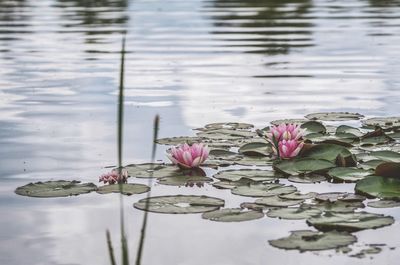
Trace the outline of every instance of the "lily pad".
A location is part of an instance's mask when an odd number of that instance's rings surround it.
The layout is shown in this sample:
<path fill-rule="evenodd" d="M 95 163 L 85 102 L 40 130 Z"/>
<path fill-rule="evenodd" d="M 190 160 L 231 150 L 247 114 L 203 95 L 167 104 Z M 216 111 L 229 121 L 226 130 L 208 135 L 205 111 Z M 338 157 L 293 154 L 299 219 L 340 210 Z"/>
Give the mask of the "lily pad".
<path fill-rule="evenodd" d="M 267 216 L 273 218 L 277 217 L 281 219 L 295 220 L 306 219 L 311 217 L 318 216 L 323 212 L 318 209 L 314 209 L 310 208 L 311 209 L 293 208 L 279 208 L 277 209 L 272 209 L 267 212 Z"/>
<path fill-rule="evenodd" d="M 201 142 L 201 138 L 197 137 L 187 136 L 184 136 L 180 137 L 175 137 L 163 138 L 159 139 L 156 141 L 158 144 L 167 145 L 179 145 L 185 143 L 192 144 Z"/>
<path fill-rule="evenodd" d="M 245 179 L 257 182 L 258 181 L 270 181 L 270 182 L 274 181 L 278 179 L 274 171 L 270 170 L 248 169 L 241 169 L 239 170 L 229 170 L 221 171 L 214 175 L 213 177 L 221 180 L 232 181 L 238 181 L 242 179 Z"/>
<path fill-rule="evenodd" d="M 133 177 L 142 178 L 157 178 L 176 175 L 180 173 L 180 169 L 178 167 L 171 164 L 170 165 L 166 164 L 161 164 L 155 163 L 153 164 L 149 163 L 146 163 L 142 164 L 134 164 L 126 166 L 125 168 L 127 171 L 129 176 Z"/>
<path fill-rule="evenodd" d="M 372 174 L 374 172 L 352 167 L 338 167 L 336 168 L 330 169 L 327 174 L 332 178 L 337 181 L 344 182 L 356 182 L 361 179 L 362 179 L 367 176 Z"/>
<path fill-rule="evenodd" d="M 327 170 L 336 166 L 334 163 L 326 160 L 319 159 L 305 158 L 300 159 L 285 160 L 281 162 L 274 165 L 274 169 L 275 169 L 284 174 L 291 175 L 295 175 L 308 173 L 319 172 L 327 171 Z"/>
<path fill-rule="evenodd" d="M 304 123 L 310 121 L 306 119 L 282 119 L 280 120 L 276 120 L 269 122 L 273 125 L 277 126 L 281 124 L 293 124 L 300 125 Z"/>
<path fill-rule="evenodd" d="M 321 193 L 317 195 L 316 195 L 315 199 L 318 201 L 327 202 L 334 202 L 338 201 L 351 202 L 358 202 L 362 201 L 366 199 L 365 197 L 360 195 L 343 192 L 330 192 L 326 193 Z"/>
<path fill-rule="evenodd" d="M 278 195 L 278 197 L 283 198 L 281 199 L 298 200 L 302 200 L 314 198 L 318 194 L 314 192 L 311 192 L 303 194 L 299 192 L 294 192 L 294 193 Z"/>
<path fill-rule="evenodd" d="M 237 153 L 230 151 L 222 149 L 212 149 L 209 153 L 209 159 L 213 160 L 218 159 L 233 161 L 239 160 L 241 158 Z"/>
<path fill-rule="evenodd" d="M 139 200 L 137 203 L 133 203 L 136 209 L 145 210 L 147 202 L 149 205 L 149 211 L 158 213 L 179 214 L 199 213 L 217 210 L 219 208 L 224 206 L 224 200 L 217 198 L 210 197 L 206 196 L 182 195 L 177 195 L 173 196 L 166 196 L 152 197 Z"/>
<path fill-rule="evenodd" d="M 202 216 L 203 219 L 207 219 L 212 221 L 225 222 L 237 222 L 248 221 L 258 219 L 264 217 L 264 213 L 257 211 L 249 210 L 251 211 L 244 211 L 243 209 L 239 208 L 234 208 L 230 209 L 222 209 L 214 211 L 203 213 Z"/>
<path fill-rule="evenodd" d="M 222 189 L 231 189 L 235 188 L 239 186 L 244 186 L 249 185 L 254 182 L 248 179 L 241 179 L 238 181 L 226 181 L 224 180 L 215 182 L 211 185 L 214 186 L 215 188 Z"/>
<path fill-rule="evenodd" d="M 269 183 L 267 184 L 251 184 L 248 186 L 239 186 L 232 189 L 232 194 L 251 197 L 262 197 L 273 196 L 283 194 L 288 194 L 297 191 L 296 187 L 292 186 L 285 186 L 281 184 Z"/>
<path fill-rule="evenodd" d="M 368 197 L 385 199 L 389 199 L 400 200 L 400 178 L 390 178 L 379 176 L 369 176 L 357 182 L 355 189 L 356 193 L 364 195 Z"/>
<path fill-rule="evenodd" d="M 326 133 L 326 128 L 322 123 L 315 121 L 308 121 L 304 123 L 301 126 L 302 129 L 305 129 L 307 134 L 313 133 L 322 134 L 322 135 Z"/>
<path fill-rule="evenodd" d="M 270 144 L 263 142 L 251 142 L 244 145 L 239 148 L 239 153 L 250 156 L 267 156 L 271 155 L 272 151 L 272 148 Z"/>
<path fill-rule="evenodd" d="M 376 167 L 381 164 L 385 162 L 385 161 L 374 159 L 372 160 L 366 161 L 359 164 L 359 168 L 366 170 L 371 170 L 371 169 L 375 170 Z"/>
<path fill-rule="evenodd" d="M 244 155 L 240 160 L 235 160 L 235 164 L 247 166 L 267 166 L 272 165 L 273 162 L 271 158 L 269 157 L 262 157 L 252 156 L 248 156 Z"/>
<path fill-rule="evenodd" d="M 255 203 L 258 204 L 274 207 L 285 207 L 297 205 L 305 201 L 303 200 L 295 200 L 283 199 L 277 196 L 269 196 L 271 197 L 267 197 L 261 198 L 256 200 Z"/>
<path fill-rule="evenodd" d="M 257 211 L 261 211 L 268 210 L 276 207 L 272 207 L 249 202 L 244 202 L 240 204 L 240 207 L 243 209 L 247 209 Z"/>
<path fill-rule="evenodd" d="M 358 113 L 342 112 L 323 112 L 319 113 L 312 113 L 305 116 L 307 119 L 312 120 L 332 121 L 341 121 L 358 120 L 364 117 L 364 116 Z"/>
<path fill-rule="evenodd" d="M 326 160 L 332 162 L 336 162 L 339 156 L 346 158 L 347 157 L 351 157 L 353 156 L 351 152 L 346 148 L 342 146 L 334 144 L 317 144 L 308 149 L 302 153 L 302 156 L 307 158 L 318 159 Z M 354 160 L 354 164 L 356 164 L 355 157 Z"/>
<path fill-rule="evenodd" d="M 256 136 L 256 132 L 238 130 L 226 129 L 219 129 L 215 130 L 210 130 L 202 132 L 197 133 L 197 136 L 203 138 L 217 140 L 235 140 L 243 138 L 251 138 Z"/>
<path fill-rule="evenodd" d="M 80 181 L 68 181 L 60 180 L 58 181 L 51 181 L 31 183 L 17 188 L 15 191 L 16 194 L 24 196 L 45 198 L 75 196 L 81 194 L 88 193 L 97 189 L 96 185 L 92 183 L 80 183 Z"/>
<path fill-rule="evenodd" d="M 376 159 L 385 161 L 389 162 L 393 162 L 400 163 L 400 153 L 395 152 L 391 151 L 374 151 L 376 152 L 371 152 L 369 155 L 369 157 Z"/>
<path fill-rule="evenodd" d="M 151 189 L 147 186 L 142 184 L 122 184 L 122 194 L 127 195 L 139 194 L 144 193 L 149 191 Z M 120 193 L 120 189 L 119 184 L 113 184 L 111 185 L 105 185 L 98 188 L 96 192 L 100 194 L 116 193 Z"/>
<path fill-rule="evenodd" d="M 291 182 L 306 184 L 318 183 L 324 181 L 326 181 L 326 179 L 323 175 L 315 174 L 309 174 L 305 175 L 297 175 L 289 176 L 288 180 Z"/>
<path fill-rule="evenodd" d="M 205 125 L 205 129 L 211 130 L 222 129 L 243 129 L 250 129 L 254 127 L 254 125 L 246 123 L 230 122 L 226 122 L 228 123 L 213 123 Z"/>
<path fill-rule="evenodd" d="M 333 231 L 331 230 L 354 232 L 366 229 L 374 229 L 390 225 L 394 223 L 393 217 L 384 215 L 364 212 L 346 213 L 337 213 L 329 212 L 319 217 L 315 217 L 307 219 L 307 223 L 313 226 L 317 229 L 323 231 Z"/>
<path fill-rule="evenodd" d="M 211 182 L 214 180 L 210 178 L 205 176 L 197 175 L 188 176 L 182 175 L 178 175 L 176 176 L 172 176 L 160 178 L 158 179 L 158 183 L 165 185 L 178 186 L 183 186 L 190 187 L 194 186 L 201 187 L 206 183 Z"/>
<path fill-rule="evenodd" d="M 301 251 L 314 251 L 321 250 L 334 249 L 340 247 L 347 246 L 356 242 L 357 238 L 354 236 L 345 232 L 337 232 L 335 231 L 323 233 L 314 231 L 306 230 L 299 230 L 297 231 L 292 231 L 290 236 L 283 238 L 275 240 L 269 240 L 270 244 L 275 247 L 288 250 L 297 249 Z"/>
<path fill-rule="evenodd" d="M 350 134 L 356 137 L 360 137 L 364 134 L 357 128 L 345 125 L 340 125 L 336 130 L 336 134 Z"/>
<path fill-rule="evenodd" d="M 325 212 L 347 213 L 355 212 L 353 211 L 360 208 L 364 208 L 366 206 L 361 202 L 351 202 L 337 201 L 335 202 L 321 202 L 314 204 L 309 204 L 303 203 L 300 207 L 304 209 L 310 209 L 310 208 L 314 209 L 318 209 Z"/>
<path fill-rule="evenodd" d="M 382 128 L 383 129 L 389 129 L 400 128 L 400 117 L 374 117 L 376 118 L 372 118 L 362 121 L 363 126 L 367 128 L 373 128 L 377 126 Z"/>
<path fill-rule="evenodd" d="M 374 201 L 370 202 L 367 204 L 369 207 L 378 208 L 388 208 L 399 207 L 400 205 L 400 201 L 386 200 L 377 200 L 379 201 Z"/>

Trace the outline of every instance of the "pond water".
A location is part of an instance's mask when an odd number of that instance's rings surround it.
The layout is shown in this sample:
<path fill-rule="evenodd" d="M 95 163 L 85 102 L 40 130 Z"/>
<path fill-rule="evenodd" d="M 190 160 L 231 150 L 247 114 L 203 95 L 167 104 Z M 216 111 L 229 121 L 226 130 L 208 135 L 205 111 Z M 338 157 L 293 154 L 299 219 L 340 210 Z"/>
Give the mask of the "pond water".
<path fill-rule="evenodd" d="M 194 135 L 193 129 L 211 122 L 228 121 L 248 122 L 264 128 L 271 120 L 283 118 L 301 118 L 307 113 L 319 111 L 349 111 L 362 113 L 368 117 L 398 115 L 400 96 L 400 0 L 270 0 L 266 1 L 248 0 L 106 0 L 96 1 L 74 0 L 0 0 L 0 212 L 0 265 L 39 264 L 109 264 L 105 238 L 105 230 L 110 228 L 117 250 L 119 246 L 119 196 L 91 194 L 68 198 L 36 199 L 14 195 L 15 188 L 29 182 L 53 179 L 73 179 L 96 182 L 99 175 L 107 171 L 104 167 L 116 165 L 116 110 L 120 45 L 123 32 L 127 33 L 125 125 L 124 138 L 124 163 L 146 162 L 150 160 L 153 118 L 157 113 L 161 116 L 160 137 Z M 302 221 L 282 221 L 266 217 L 258 220 L 240 223 L 218 223 L 204 220 L 198 215 L 170 215 L 150 214 L 143 264 L 299 264 L 397 264 L 400 257 L 400 214 L 397 208 L 386 210 L 367 210 L 393 215 L 397 221 L 389 227 L 355 233 L 359 240 L 355 245 L 361 248 L 370 243 L 387 243 L 381 254 L 362 259 L 354 258 L 333 251 L 311 252 L 286 251 L 270 247 L 268 240 L 288 236 L 290 230 L 310 228 Z M 218 190 L 209 185 L 202 188 L 176 187 L 154 185 L 152 195 L 185 194 L 203 194 L 226 199 L 226 207 L 237 207 L 244 198 L 230 194 L 230 190 Z M 135 254 L 143 212 L 133 208 L 132 204 L 146 195 L 136 195 L 123 198 L 131 257 Z M 352 191 L 352 185 L 326 184 L 296 186 L 303 191 Z M 157 159 L 165 159 L 165 146 L 158 146 Z"/>

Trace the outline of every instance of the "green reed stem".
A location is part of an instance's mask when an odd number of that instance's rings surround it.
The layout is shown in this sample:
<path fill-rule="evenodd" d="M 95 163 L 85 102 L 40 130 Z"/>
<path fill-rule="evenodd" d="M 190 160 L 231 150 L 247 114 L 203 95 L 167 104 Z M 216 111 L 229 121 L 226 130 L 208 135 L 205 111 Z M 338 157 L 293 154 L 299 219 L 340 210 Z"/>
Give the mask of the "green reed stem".
<path fill-rule="evenodd" d="M 144 215 L 142 225 L 140 239 L 137 252 L 136 261 L 136 265 L 140 265 L 143 251 L 145 235 L 146 231 L 148 217 L 149 203 L 149 199 L 151 196 L 151 188 L 150 190 L 147 194 L 147 198 L 146 202 Z M 159 125 L 159 115 L 156 115 L 155 120 L 154 118 L 153 137 L 153 144 L 151 158 L 151 162 L 150 177 L 148 183 L 149 187 L 153 186 L 152 185 L 153 170 L 153 166 L 155 159 L 156 149 L 157 145 L 156 141 L 158 137 Z"/>
<path fill-rule="evenodd" d="M 106 233 L 108 249 L 110 258 L 111 265 L 116 265 L 116 261 L 115 260 L 113 248 L 110 234 L 109 230 L 107 230 Z"/>

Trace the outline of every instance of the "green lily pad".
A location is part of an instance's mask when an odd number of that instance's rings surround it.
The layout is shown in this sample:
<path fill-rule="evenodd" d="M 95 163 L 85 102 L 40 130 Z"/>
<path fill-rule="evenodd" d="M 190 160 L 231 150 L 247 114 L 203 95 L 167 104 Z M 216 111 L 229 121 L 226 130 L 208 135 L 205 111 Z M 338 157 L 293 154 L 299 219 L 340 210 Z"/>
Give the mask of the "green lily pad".
<path fill-rule="evenodd" d="M 362 121 L 363 126 L 367 128 L 374 128 L 377 126 L 382 128 L 383 129 L 391 129 L 400 128 L 400 117 L 375 117 L 377 118 L 372 118 Z"/>
<path fill-rule="evenodd" d="M 269 122 L 273 125 L 277 126 L 281 124 L 293 124 L 300 125 L 304 123 L 310 121 L 306 119 L 279 119 L 281 120 L 276 120 Z"/>
<path fill-rule="evenodd" d="M 307 223 L 312 226 L 321 231 L 333 231 L 331 230 L 354 232 L 366 229 L 374 229 L 390 225 L 394 223 L 393 217 L 384 215 L 364 212 L 346 213 L 337 213 L 329 212 L 319 217 L 314 217 L 307 219 Z"/>
<path fill-rule="evenodd" d="M 265 184 L 251 184 L 248 186 L 239 186 L 232 189 L 232 194 L 251 197 L 262 197 L 273 196 L 283 194 L 288 194 L 297 191 L 296 187 L 292 186 L 285 186 L 281 184 L 269 183 Z"/>
<path fill-rule="evenodd" d="M 271 197 L 267 197 L 261 198 L 256 200 L 255 203 L 258 204 L 274 207 L 285 207 L 297 205 L 305 201 L 303 200 L 292 200 L 279 198 L 278 196 L 269 196 Z"/>
<path fill-rule="evenodd" d="M 394 141 L 394 139 L 383 133 L 382 135 L 372 136 L 365 136 L 361 138 L 361 140 L 360 145 L 363 147 L 373 146 L 386 144 L 390 143 Z"/>
<path fill-rule="evenodd" d="M 260 211 L 263 212 L 264 210 L 268 210 L 276 207 L 272 207 L 249 202 L 244 202 L 240 204 L 240 207 L 243 209 L 247 209 L 256 211 Z"/>
<path fill-rule="evenodd" d="M 218 159 L 230 161 L 235 161 L 241 159 L 241 158 L 238 153 L 222 149 L 211 149 L 209 153 L 209 159 L 212 160 L 216 160 Z"/>
<path fill-rule="evenodd" d="M 321 193 L 315 196 L 316 201 L 329 202 L 343 201 L 346 202 L 360 202 L 366 199 L 365 197 L 360 195 L 343 192 L 330 192 L 326 193 Z"/>
<path fill-rule="evenodd" d="M 314 204 L 308 204 L 304 203 L 299 207 L 305 209 L 310 209 L 310 208 L 314 209 L 318 209 L 325 212 L 347 213 L 353 212 L 355 212 L 353 211 L 360 208 L 364 208 L 366 206 L 361 202 L 352 202 L 337 201 L 333 202 L 321 202 Z"/>
<path fill-rule="evenodd" d="M 314 209 L 290 208 L 279 208 L 277 209 L 272 209 L 267 212 L 267 216 L 273 218 L 277 217 L 281 219 L 295 220 L 306 219 L 316 216 L 318 216 L 323 212 L 318 209 Z"/>
<path fill-rule="evenodd" d="M 170 164 L 159 164 L 155 163 L 153 164 L 149 163 L 146 163 L 142 164 L 134 164 L 126 166 L 125 168 L 127 171 L 129 176 L 133 177 L 142 178 L 157 178 L 176 175 L 180 174 L 180 170 L 177 166 Z"/>
<path fill-rule="evenodd" d="M 345 125 L 340 125 L 336 130 L 336 134 L 350 134 L 356 137 L 360 137 L 364 134 L 357 128 Z"/>
<path fill-rule="evenodd" d="M 376 167 L 381 164 L 385 162 L 385 161 L 374 159 L 372 160 L 366 161 L 359 164 L 359 168 L 366 170 L 375 170 Z"/>
<path fill-rule="evenodd" d="M 396 131 L 396 132 L 389 133 L 386 135 L 394 139 L 399 140 L 400 140 L 400 131 Z"/>
<path fill-rule="evenodd" d="M 372 171 L 369 171 L 352 167 L 339 167 L 331 169 L 330 169 L 327 174 L 332 178 L 337 181 L 344 182 L 356 182 L 361 179 L 362 179 L 367 176 L 372 174 Z"/>
<path fill-rule="evenodd" d="M 294 192 L 294 193 L 278 195 L 278 197 L 283 198 L 281 199 L 298 200 L 303 200 L 315 198 L 315 196 L 318 194 L 314 192 L 311 192 L 303 194 L 299 192 Z"/>
<path fill-rule="evenodd" d="M 252 183 L 254 183 L 254 181 L 247 179 L 241 179 L 238 181 L 224 181 L 226 180 L 219 181 L 212 183 L 212 186 L 219 189 L 231 189 L 235 188 L 239 186 L 244 186 L 249 185 Z"/>
<path fill-rule="evenodd" d="M 374 151 L 376 152 L 371 152 L 369 155 L 369 157 L 376 159 L 385 161 L 389 162 L 393 162 L 400 163 L 400 153 L 391 151 Z"/>
<path fill-rule="evenodd" d="M 179 145 L 185 143 L 192 144 L 201 142 L 201 139 L 198 137 L 187 136 L 184 136 L 180 137 L 175 137 L 163 138 L 159 139 L 156 141 L 158 144 L 167 145 Z"/>
<path fill-rule="evenodd" d="M 241 130 L 250 129 L 254 127 L 254 125 L 246 123 L 230 122 L 226 122 L 228 123 L 213 123 L 205 125 L 205 129 L 209 130 L 224 129 L 233 129 L 233 130 L 237 129 Z"/>
<path fill-rule="evenodd" d="M 256 136 L 256 132 L 238 130 L 226 129 L 219 129 L 215 130 L 210 130 L 202 132 L 197 133 L 197 136 L 203 138 L 217 140 L 235 140 L 243 138 L 251 138 Z"/>
<path fill-rule="evenodd" d="M 69 181 L 59 180 L 57 181 L 51 181 L 31 183 L 17 188 L 15 191 L 16 194 L 24 196 L 45 198 L 75 196 L 81 194 L 88 193 L 97 190 L 97 186 L 92 183 L 80 183 L 80 181 Z"/>
<path fill-rule="evenodd" d="M 205 176 L 196 175 L 188 176 L 183 175 L 179 175 L 177 176 L 172 176 L 160 178 L 158 179 L 158 183 L 165 185 L 178 186 L 183 186 L 190 187 L 195 186 L 200 187 L 204 186 L 204 183 L 212 182 L 214 180 L 210 178 Z"/>
<path fill-rule="evenodd" d="M 131 195 L 135 194 L 139 194 L 147 192 L 151 189 L 147 186 L 142 184 L 122 184 L 122 194 L 130 196 Z M 96 192 L 100 194 L 116 193 L 120 193 L 120 189 L 119 184 L 113 184 L 111 185 L 105 185 L 98 188 Z"/>
<path fill-rule="evenodd" d="M 270 156 L 272 152 L 272 148 L 270 144 L 269 143 L 261 142 L 251 142 L 241 146 L 239 149 L 239 153 L 249 156 Z"/>
<path fill-rule="evenodd" d="M 257 211 L 249 210 L 251 211 L 244 211 L 243 209 L 239 208 L 234 208 L 230 209 L 222 209 L 214 211 L 203 213 L 202 216 L 203 219 L 207 219 L 212 221 L 225 222 L 237 222 L 248 221 L 258 219 L 264 217 L 264 213 Z"/>
<path fill-rule="evenodd" d="M 295 175 L 309 173 L 326 171 L 331 168 L 336 167 L 336 165 L 330 161 L 319 159 L 305 158 L 300 159 L 285 160 L 281 162 L 274 165 L 274 169 L 284 174 L 289 175 Z"/>
<path fill-rule="evenodd" d="M 368 197 L 385 199 L 389 199 L 400 200 L 400 178 L 390 178 L 379 176 L 369 176 L 357 182 L 355 189 L 356 193 L 364 195 Z"/>
<path fill-rule="evenodd" d="M 246 166 L 267 166 L 272 165 L 273 161 L 270 157 L 266 157 L 248 156 L 243 156 L 240 160 L 236 160 L 235 163 L 236 164 Z"/>
<path fill-rule="evenodd" d="M 269 240 L 270 244 L 275 247 L 288 250 L 297 249 L 301 251 L 317 251 L 321 250 L 334 249 L 340 247 L 347 246 L 356 242 L 357 238 L 354 236 L 345 232 L 337 232 L 335 231 L 323 233 L 314 231 L 306 230 L 299 230 L 297 231 L 292 231 L 290 236 L 283 238 L 275 240 Z"/>
<path fill-rule="evenodd" d="M 291 182 L 297 183 L 308 184 L 317 183 L 328 180 L 323 175 L 315 174 L 308 174 L 306 175 L 297 175 L 289 176 L 288 180 Z"/>
<path fill-rule="evenodd" d="M 342 112 L 323 112 L 319 113 L 312 113 L 305 116 L 307 119 L 312 120 L 332 121 L 341 121 L 358 120 L 364 117 L 364 116 L 358 113 Z"/>
<path fill-rule="evenodd" d="M 270 181 L 270 182 L 274 181 L 278 179 L 274 171 L 270 170 L 248 169 L 241 169 L 239 170 L 229 170 L 221 171 L 214 175 L 213 177 L 221 180 L 230 181 L 238 181 L 242 179 L 247 179 L 255 182 L 260 181 Z"/>
<path fill-rule="evenodd" d="M 318 159 L 326 160 L 335 163 L 337 160 L 338 156 L 345 157 L 343 158 L 349 157 L 353 157 L 352 153 L 346 148 L 342 146 L 333 144 L 317 144 L 306 150 L 302 153 L 302 156 L 307 158 Z M 356 164 L 355 157 L 354 160 L 354 164 Z"/>
<path fill-rule="evenodd" d="M 306 129 L 306 133 L 309 134 L 311 133 L 324 134 L 326 133 L 326 128 L 322 123 L 315 121 L 308 121 L 304 123 L 301 126 L 302 129 Z"/>
<path fill-rule="evenodd" d="M 399 207 L 400 205 L 400 201 L 386 200 L 380 200 L 376 201 L 373 201 L 368 203 L 367 206 L 375 208 L 388 208 Z"/>
<path fill-rule="evenodd" d="M 149 203 L 149 211 L 159 213 L 178 214 L 201 213 L 216 210 L 224 206 L 224 200 L 217 198 L 210 197 L 206 196 L 182 195 L 177 195 L 173 196 L 166 196 L 152 197 L 139 200 L 137 203 L 134 203 L 134 208 L 142 210 L 146 210 L 146 204 Z"/>
<path fill-rule="evenodd" d="M 400 179 L 400 163 L 389 162 L 385 162 L 380 164 L 376 167 L 375 174 L 375 175 L 385 177 L 391 178 L 395 178 Z"/>

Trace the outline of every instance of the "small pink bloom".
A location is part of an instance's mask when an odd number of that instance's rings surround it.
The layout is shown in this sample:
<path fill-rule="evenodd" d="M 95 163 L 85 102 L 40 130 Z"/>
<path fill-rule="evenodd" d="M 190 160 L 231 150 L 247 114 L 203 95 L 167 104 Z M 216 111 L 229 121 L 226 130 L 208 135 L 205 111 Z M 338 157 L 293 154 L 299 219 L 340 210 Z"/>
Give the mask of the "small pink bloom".
<path fill-rule="evenodd" d="M 272 143 L 278 142 L 284 140 L 298 140 L 303 137 L 304 132 L 305 131 L 299 127 L 301 126 L 294 124 L 281 124 L 277 126 L 272 126 L 267 134 L 267 136 L 268 140 Z"/>
<path fill-rule="evenodd" d="M 291 158 L 292 158 L 298 155 L 302 148 L 304 144 L 303 142 L 300 142 L 296 140 L 283 140 L 278 143 L 278 145 L 280 158 L 284 159 Z M 276 149 L 274 149 L 275 154 L 276 153 Z"/>
<path fill-rule="evenodd" d="M 183 168 L 195 168 L 200 166 L 207 158 L 209 154 L 209 150 L 208 147 L 200 143 L 195 143 L 191 146 L 186 143 L 177 147 L 173 147 L 167 151 L 167 155 L 170 160 L 175 164 Z"/>
<path fill-rule="evenodd" d="M 113 169 L 111 172 L 104 174 L 103 175 L 99 177 L 99 182 L 103 182 L 104 184 L 108 184 L 107 183 L 111 185 L 111 184 L 120 183 L 126 183 L 127 181 L 128 175 L 128 171 L 127 173 L 126 169 L 121 169 L 121 171 L 120 173 L 118 169 Z"/>

